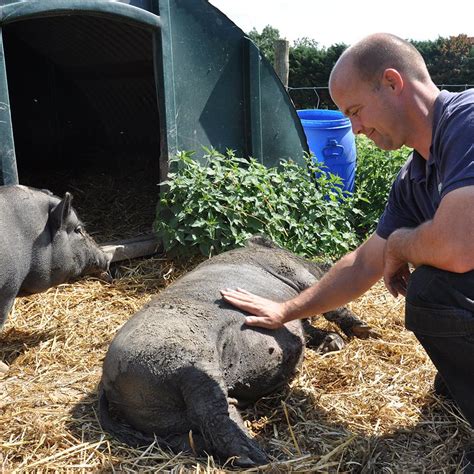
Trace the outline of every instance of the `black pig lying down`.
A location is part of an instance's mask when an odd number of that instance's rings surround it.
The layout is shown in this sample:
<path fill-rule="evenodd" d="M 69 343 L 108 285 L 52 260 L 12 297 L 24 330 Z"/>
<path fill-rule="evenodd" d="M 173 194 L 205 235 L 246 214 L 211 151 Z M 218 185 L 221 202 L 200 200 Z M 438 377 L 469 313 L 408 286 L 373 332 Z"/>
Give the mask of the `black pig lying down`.
<path fill-rule="evenodd" d="M 244 313 L 221 300 L 220 289 L 242 287 L 262 296 L 281 301 L 293 297 L 319 279 L 323 273 L 321 267 L 278 247 L 266 238 L 257 236 L 250 239 L 246 247 L 226 252 L 204 262 L 169 286 L 130 319 L 116 334 L 105 357 L 99 397 L 99 413 L 102 426 L 123 441 L 136 446 L 150 443 L 156 437 L 160 443 L 176 452 L 186 450 L 214 455 L 222 462 L 234 456 L 234 464 L 242 467 L 265 464 L 269 459 L 255 441 L 249 437 L 237 408 L 249 404 L 281 387 L 293 376 L 302 359 L 305 342 L 305 328 L 309 334 L 309 343 L 323 351 L 337 349 L 344 345 L 339 335 L 315 329 L 308 322 L 292 321 L 276 331 L 244 326 Z M 336 322 L 346 335 L 370 336 L 370 328 L 359 320 L 345 307 L 324 315 L 330 320 Z"/>
<path fill-rule="evenodd" d="M 68 192 L 62 199 L 48 191 L 20 185 L 0 186 L 0 329 L 3 325 L 16 297 L 41 292 L 66 281 L 87 274 L 98 274 L 108 269 L 110 257 L 105 254 L 85 231 L 84 227 L 71 205 L 72 196 Z"/>

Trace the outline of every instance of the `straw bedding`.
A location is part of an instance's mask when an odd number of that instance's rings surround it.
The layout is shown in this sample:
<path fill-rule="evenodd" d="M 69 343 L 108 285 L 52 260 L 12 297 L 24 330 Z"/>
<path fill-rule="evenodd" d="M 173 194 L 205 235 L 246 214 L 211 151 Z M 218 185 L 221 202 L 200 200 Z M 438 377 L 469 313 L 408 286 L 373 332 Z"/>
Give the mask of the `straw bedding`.
<path fill-rule="evenodd" d="M 85 166 L 81 159 L 80 163 L 85 168 L 75 169 L 70 167 L 54 169 L 48 167 L 32 170 L 21 175 L 21 184 L 47 189 L 59 196 L 63 196 L 66 191 L 73 195 L 73 206 L 85 224 L 88 231 L 99 243 L 131 238 L 151 231 L 156 212 L 156 203 L 159 198 L 157 180 L 156 163 L 150 162 L 150 158 L 139 154 L 133 154 L 133 163 L 123 164 L 123 169 L 118 165 L 112 170 L 102 163 L 100 157 L 88 158 L 94 164 L 92 171 Z M 123 158 L 118 157 L 116 162 L 121 163 Z"/>
<path fill-rule="evenodd" d="M 393 300 L 380 282 L 367 294 L 352 304 L 351 308 L 364 320 L 377 329 L 381 338 L 368 340 L 351 340 L 341 352 L 322 355 L 307 349 L 304 363 L 298 375 L 286 389 L 259 401 L 244 413 L 248 427 L 273 460 L 271 465 L 261 468 L 262 472 L 454 472 L 459 469 L 460 450 L 472 437 L 472 431 L 453 404 L 436 397 L 431 388 L 435 370 L 413 335 L 403 329 L 403 300 Z M 42 294 L 17 299 L 14 310 L 0 336 L 0 357 L 10 365 L 10 370 L 0 381 L 0 465 L 3 472 L 224 472 L 232 467 L 217 467 L 213 460 L 172 454 L 153 444 L 147 448 L 132 450 L 101 430 L 96 414 L 97 385 L 101 375 L 102 360 L 115 331 L 152 296 L 198 262 L 189 262 L 184 268 L 165 258 L 156 257 L 119 266 L 113 283 L 90 279 L 60 286 Z M 316 324 L 327 328 L 330 324 L 320 320 Z"/>

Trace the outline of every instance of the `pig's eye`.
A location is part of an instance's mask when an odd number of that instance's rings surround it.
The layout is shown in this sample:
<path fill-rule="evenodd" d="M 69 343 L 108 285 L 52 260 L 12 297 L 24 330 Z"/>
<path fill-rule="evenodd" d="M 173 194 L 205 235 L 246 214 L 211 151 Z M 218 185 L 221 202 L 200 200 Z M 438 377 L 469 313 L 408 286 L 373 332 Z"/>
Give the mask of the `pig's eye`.
<path fill-rule="evenodd" d="M 79 225 L 75 227 L 74 232 L 82 235 L 83 233 L 83 226 L 81 225 Z"/>

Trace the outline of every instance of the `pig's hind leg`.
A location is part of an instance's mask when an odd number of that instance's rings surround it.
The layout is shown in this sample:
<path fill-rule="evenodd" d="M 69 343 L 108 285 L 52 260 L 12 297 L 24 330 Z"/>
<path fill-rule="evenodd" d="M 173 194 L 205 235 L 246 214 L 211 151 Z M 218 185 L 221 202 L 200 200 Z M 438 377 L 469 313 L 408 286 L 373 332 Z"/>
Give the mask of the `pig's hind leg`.
<path fill-rule="evenodd" d="M 12 308 L 16 297 L 5 297 L 0 303 L 0 330 L 1 330 L 8 316 L 8 315 Z M 0 360 L 0 375 L 5 374 L 9 371 L 9 366 Z"/>
<path fill-rule="evenodd" d="M 13 306 L 15 299 L 15 295 L 11 296 L 7 296 L 3 295 L 0 301 L 0 331 L 7 319 L 8 315 L 10 312 Z"/>
<path fill-rule="evenodd" d="M 233 402 L 230 404 L 222 377 L 214 371 L 212 376 L 197 369 L 183 381 L 182 392 L 187 411 L 187 415 L 191 424 L 197 432 L 198 436 L 204 440 L 204 450 L 209 454 L 215 455 L 222 463 L 233 457 L 230 463 L 242 467 L 249 467 L 268 463 L 268 458 L 255 441 L 251 439 L 247 433 L 239 413 Z"/>

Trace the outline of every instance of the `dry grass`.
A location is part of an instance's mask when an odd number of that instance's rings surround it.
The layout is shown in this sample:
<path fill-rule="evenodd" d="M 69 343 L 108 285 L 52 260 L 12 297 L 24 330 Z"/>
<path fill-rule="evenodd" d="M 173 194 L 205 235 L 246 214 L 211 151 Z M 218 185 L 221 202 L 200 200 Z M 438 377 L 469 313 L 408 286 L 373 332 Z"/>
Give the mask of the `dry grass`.
<path fill-rule="evenodd" d="M 244 414 L 248 425 L 274 462 L 261 472 L 454 472 L 459 468 L 460 448 L 472 438 L 472 431 L 453 405 L 436 398 L 430 388 L 435 371 L 416 339 L 403 328 L 403 302 L 394 300 L 379 283 L 372 291 L 352 305 L 352 309 L 380 332 L 380 339 L 350 341 L 342 352 L 319 355 L 308 349 L 304 364 L 298 376 L 285 391 L 261 400 Z M 130 449 L 101 431 L 96 415 L 96 389 L 101 373 L 102 360 L 115 331 L 139 308 L 185 269 L 177 269 L 170 260 L 154 258 L 119 267 L 120 277 L 111 284 L 91 279 L 53 289 L 43 294 L 17 299 L 14 311 L 0 337 L 0 358 L 11 365 L 10 371 L 0 382 L 0 465 L 4 472 L 200 472 L 222 472 L 211 459 L 195 459 L 163 452 L 155 444 L 144 450 Z"/>

